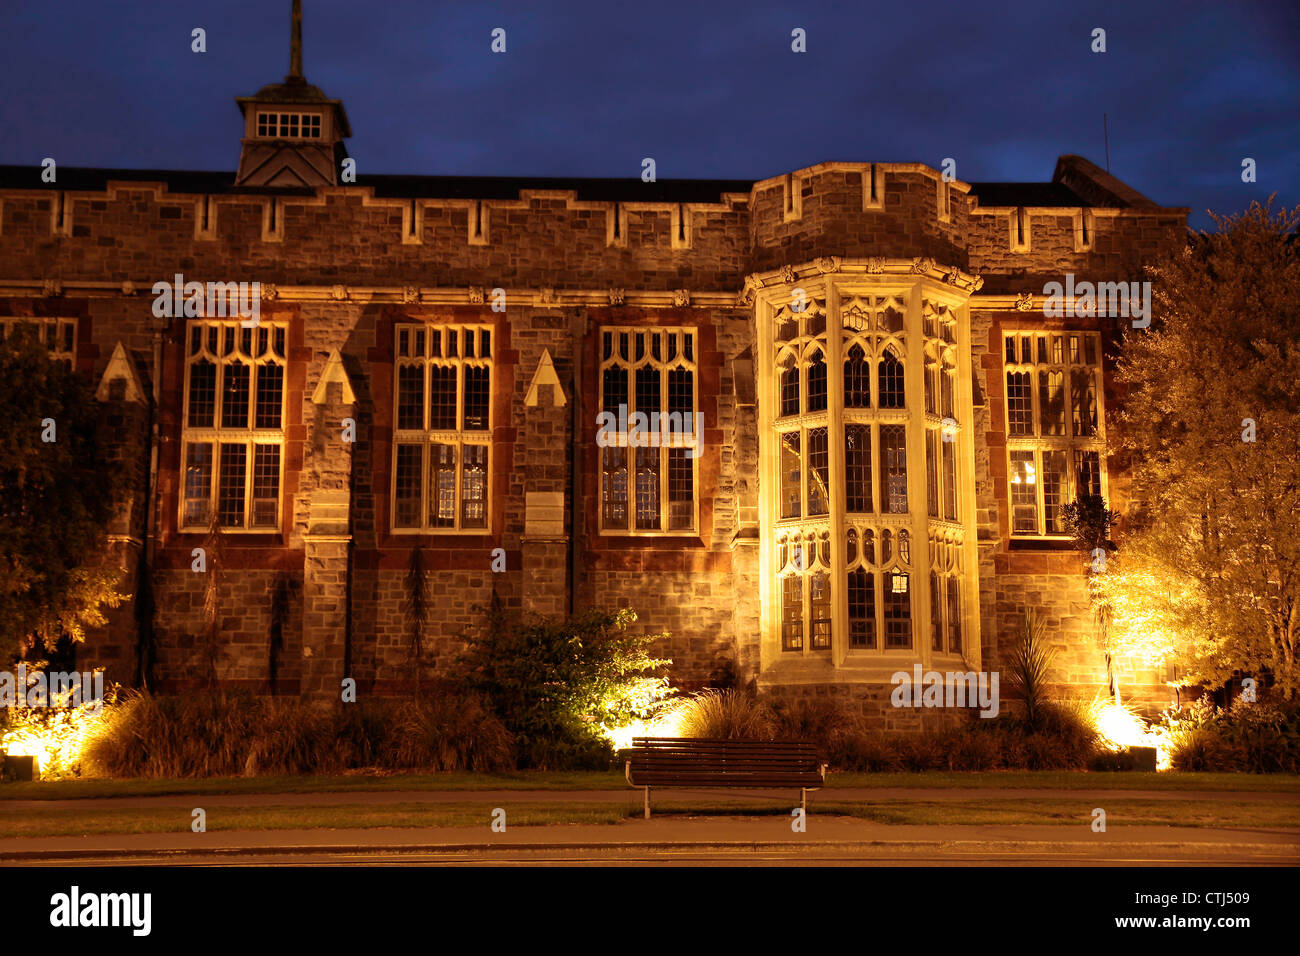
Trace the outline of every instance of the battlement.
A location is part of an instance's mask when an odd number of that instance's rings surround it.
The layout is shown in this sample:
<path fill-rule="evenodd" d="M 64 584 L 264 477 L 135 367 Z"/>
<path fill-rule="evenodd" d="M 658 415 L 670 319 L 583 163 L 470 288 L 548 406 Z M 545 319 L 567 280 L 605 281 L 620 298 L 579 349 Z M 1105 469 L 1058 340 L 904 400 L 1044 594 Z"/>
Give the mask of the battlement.
<path fill-rule="evenodd" d="M 1187 209 L 1159 207 L 1079 157 L 1061 157 L 1053 183 L 975 184 L 949 179 L 925 164 L 825 163 L 755 182 L 525 179 L 397 176 L 360 177 L 356 184 L 313 187 L 238 187 L 230 174 L 61 169 L 57 183 L 43 183 L 37 167 L 0 167 L 0 278 L 150 282 L 173 272 L 288 284 L 498 285 L 519 287 L 738 290 L 746 274 L 825 256 L 926 257 L 991 279 L 1073 273 L 1102 276 L 1124 271 L 1128 253 L 1147 258 L 1179 240 Z"/>

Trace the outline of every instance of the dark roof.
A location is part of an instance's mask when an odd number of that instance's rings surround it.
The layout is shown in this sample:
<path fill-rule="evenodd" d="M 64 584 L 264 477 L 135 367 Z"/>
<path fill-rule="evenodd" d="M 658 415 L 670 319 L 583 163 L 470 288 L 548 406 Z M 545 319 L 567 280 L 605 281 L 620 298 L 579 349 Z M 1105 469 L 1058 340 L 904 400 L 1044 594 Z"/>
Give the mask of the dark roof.
<path fill-rule="evenodd" d="M 753 180 L 665 180 L 647 184 L 638 178 L 615 179 L 583 178 L 437 176 L 405 175 L 358 175 L 356 185 L 372 187 L 377 197 L 400 198 L 516 200 L 521 190 L 559 190 L 576 192 L 581 201 L 719 202 L 722 193 L 750 193 Z M 41 166 L 0 165 L 0 189 L 36 189 L 86 191 L 102 191 L 110 180 L 165 183 L 169 191 L 177 193 L 310 193 L 312 189 L 295 189 L 234 187 L 234 172 L 72 168 L 59 166 L 56 183 L 41 182 Z"/>
<path fill-rule="evenodd" d="M 980 206 L 986 207 L 1022 206 L 1043 207 L 1076 207 L 1093 205 L 1062 184 L 1053 182 L 1041 183 L 987 182 L 981 183 L 971 182 L 970 193 L 978 198 Z"/>

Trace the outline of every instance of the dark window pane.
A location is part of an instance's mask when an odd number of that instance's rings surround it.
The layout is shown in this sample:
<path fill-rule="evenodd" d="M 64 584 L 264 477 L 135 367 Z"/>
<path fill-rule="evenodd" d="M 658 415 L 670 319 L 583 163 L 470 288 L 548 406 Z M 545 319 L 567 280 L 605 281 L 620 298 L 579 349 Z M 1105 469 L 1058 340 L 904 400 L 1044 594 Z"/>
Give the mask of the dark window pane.
<path fill-rule="evenodd" d="M 188 445 L 187 451 L 185 481 L 185 502 L 183 523 L 187 526 L 207 526 L 211 519 L 210 497 L 212 486 L 212 445 L 208 443 L 197 443 Z"/>
<path fill-rule="evenodd" d="M 931 636 L 932 651 L 943 651 L 943 624 L 942 617 L 944 596 L 941 576 L 931 571 L 930 578 Z"/>
<path fill-rule="evenodd" d="M 255 428 L 279 428 L 281 424 L 283 397 L 283 383 L 284 371 L 283 367 L 275 364 L 263 364 L 257 368 L 257 402 L 255 416 Z"/>
<path fill-rule="evenodd" d="M 397 428 L 405 430 L 423 428 L 424 400 L 424 368 L 419 365 L 403 365 L 398 368 L 398 399 Z"/>
<path fill-rule="evenodd" d="M 870 367 L 863 350 L 859 345 L 853 344 L 844 363 L 845 408 L 869 408 L 871 404 L 870 385 Z"/>
<path fill-rule="evenodd" d="M 210 428 L 214 424 L 217 370 L 215 364 L 205 360 L 199 360 L 190 365 L 190 384 L 188 417 L 187 422 L 189 427 L 199 427 Z"/>
<path fill-rule="evenodd" d="M 467 366 L 464 369 L 464 429 L 471 431 L 487 431 L 489 422 L 490 382 L 490 370 L 486 367 Z"/>
<path fill-rule="evenodd" d="M 669 530 L 692 530 L 694 523 L 693 460 L 687 455 L 687 449 L 672 448 L 668 450 L 669 466 Z"/>
<path fill-rule="evenodd" d="M 618 416 L 620 406 L 627 406 L 629 374 L 625 368 L 611 367 L 604 370 L 603 377 L 603 410 Z"/>
<path fill-rule="evenodd" d="M 434 430 L 454 430 L 456 426 L 456 387 L 457 371 L 454 366 L 430 365 L 430 404 L 429 427 Z"/>
<path fill-rule="evenodd" d="M 247 446 L 242 444 L 221 444 L 221 453 L 218 498 L 218 513 L 221 524 L 228 527 L 244 527 L 245 481 L 247 458 Z"/>
<path fill-rule="evenodd" d="M 905 408 L 904 366 L 891 349 L 886 349 L 879 366 L 879 407 L 884 408 Z"/>
<path fill-rule="evenodd" d="M 961 625 L 961 616 L 959 597 L 959 583 L 956 575 L 950 575 L 947 580 L 947 614 L 946 619 L 948 652 L 962 654 Z"/>
<path fill-rule="evenodd" d="M 421 445 L 397 445 L 395 480 L 394 526 L 400 528 L 418 528 L 420 524 L 420 514 L 422 497 L 421 476 L 423 466 Z"/>
<path fill-rule="evenodd" d="M 247 428 L 249 424 L 249 392 L 250 366 L 237 362 L 226 365 L 224 369 L 224 390 L 222 406 L 222 427 Z"/>
<path fill-rule="evenodd" d="M 1029 372 L 1007 372 L 1007 402 L 1010 434 L 1016 436 L 1033 434 L 1032 406 L 1030 376 Z"/>
<path fill-rule="evenodd" d="M 875 602 L 874 574 L 861 568 L 848 572 L 848 614 L 850 646 L 857 648 L 876 648 Z"/>
<path fill-rule="evenodd" d="M 817 350 L 813 354 L 808 367 L 808 412 L 824 411 L 827 407 L 827 368 L 821 351 Z"/>
<path fill-rule="evenodd" d="M 800 395 L 799 368 L 793 357 L 787 357 L 782 364 L 780 374 L 781 402 L 781 416 L 798 415 L 800 410 Z"/>
<path fill-rule="evenodd" d="M 829 475 L 828 436 L 826 428 L 815 428 L 808 431 L 809 480 L 808 495 L 809 515 L 823 515 L 828 513 L 829 503 Z"/>
<path fill-rule="evenodd" d="M 263 528 L 277 528 L 277 514 L 279 499 L 279 480 L 280 446 L 271 444 L 256 444 L 254 448 L 254 460 L 251 526 Z"/>
<path fill-rule="evenodd" d="M 845 430 L 846 510 L 855 513 L 869 513 L 873 511 L 871 480 L 871 466 L 870 427 L 865 425 L 848 425 Z"/>
<path fill-rule="evenodd" d="M 886 648 L 892 649 L 912 647 L 909 575 L 901 572 L 886 572 L 885 576 L 884 613 Z"/>

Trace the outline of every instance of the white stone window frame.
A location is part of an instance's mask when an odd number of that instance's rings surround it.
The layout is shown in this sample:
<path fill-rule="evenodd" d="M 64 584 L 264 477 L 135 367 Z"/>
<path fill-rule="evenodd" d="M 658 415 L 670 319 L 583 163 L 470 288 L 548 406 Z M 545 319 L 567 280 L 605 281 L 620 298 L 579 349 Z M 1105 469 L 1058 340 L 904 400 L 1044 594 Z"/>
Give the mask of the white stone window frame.
<path fill-rule="evenodd" d="M 23 326 L 33 327 L 38 342 L 45 347 L 51 359 L 67 363 L 70 369 L 75 367 L 77 344 L 77 319 L 68 317 L 20 316 L 0 317 L 0 340 L 8 341 L 21 332 Z"/>
<path fill-rule="evenodd" d="M 493 435 L 497 381 L 494 358 L 498 345 L 496 327 L 490 323 L 458 322 L 404 322 L 394 325 L 393 400 L 393 430 L 389 493 L 389 531 L 395 535 L 436 535 L 482 536 L 493 532 Z M 433 448 L 437 445 L 449 445 L 456 448 L 453 523 L 450 527 L 431 523 L 431 473 Z M 397 521 L 397 490 L 399 447 L 408 445 L 421 446 L 420 483 L 420 526 L 398 526 Z M 469 446 L 486 448 L 484 487 L 485 522 L 483 526 L 464 526 L 465 449 Z M 431 370 L 435 367 L 455 367 L 455 429 L 431 429 Z M 466 367 L 488 368 L 488 421 L 486 430 L 464 428 L 465 372 Z M 401 370 L 404 366 L 422 368 L 421 428 L 399 428 Z M 457 332 L 457 356 L 432 356 L 432 334 L 439 333 L 445 354 L 448 331 Z M 464 345 L 467 331 L 475 337 L 475 357 L 466 357 Z M 411 354 L 401 355 L 403 334 L 409 336 Z M 414 354 L 417 333 L 424 333 L 421 355 Z M 482 356 L 484 340 L 488 343 L 488 356 Z"/>
<path fill-rule="evenodd" d="M 177 518 L 177 530 L 182 533 L 208 532 L 213 515 L 218 514 L 221 482 L 221 445 L 242 444 L 246 449 L 244 479 L 242 526 L 220 524 L 220 531 L 226 534 L 279 534 L 284 520 L 285 427 L 288 384 L 288 323 L 263 320 L 245 331 L 251 332 L 252 354 L 244 350 L 241 333 L 246 330 L 240 320 L 198 319 L 186 323 L 183 344 L 185 360 Z M 257 448 L 260 444 L 279 447 L 275 524 L 252 526 L 254 506 L 253 490 Z M 199 444 L 209 444 L 211 448 L 207 522 L 186 522 L 189 448 Z M 250 365 L 248 400 L 248 426 L 228 427 L 220 425 L 223 411 L 222 398 L 227 368 L 237 362 Z M 212 426 L 190 426 L 191 370 L 202 358 L 217 366 Z M 280 428 L 256 428 L 259 368 L 273 364 L 281 367 L 280 410 Z M 234 349 L 230 354 L 222 355 L 226 329 L 234 329 Z M 208 329 L 217 328 L 218 339 L 215 351 L 211 347 Z M 200 329 L 200 348 L 193 352 L 193 335 L 196 328 Z M 261 346 L 262 329 L 266 335 L 266 347 Z M 283 348 L 277 353 L 277 331 Z"/>
<path fill-rule="evenodd" d="M 661 381 L 659 414 L 667 414 L 669 410 L 669 371 L 686 368 L 691 374 L 692 396 L 692 416 L 700 411 L 699 386 L 699 326 L 627 326 L 609 325 L 598 328 L 597 413 L 610 412 L 617 418 L 618 408 L 605 409 L 604 379 L 607 368 L 622 368 L 628 372 L 628 421 L 636 410 L 636 370 L 645 367 L 658 367 Z M 606 525 L 604 502 L 604 448 L 597 447 L 598 518 L 599 536 L 607 537 L 694 538 L 699 536 L 700 466 L 701 455 L 688 459 L 692 465 L 692 516 L 690 529 L 668 529 L 670 505 L 669 448 L 702 448 L 703 435 L 693 432 L 694 446 L 683 438 L 660 447 L 660 527 L 656 529 L 636 529 L 637 494 L 635 466 L 636 448 L 627 447 L 627 435 L 619 433 L 613 436 L 618 447 L 624 448 L 627 471 L 627 524 L 623 528 Z M 660 359 L 655 359 L 648 340 L 641 360 L 636 358 L 635 337 L 637 333 L 662 335 Z M 676 354 L 672 360 L 667 359 L 669 336 L 678 336 Z M 613 335 L 610 357 L 604 356 L 604 336 Z M 691 359 L 685 356 L 685 335 L 691 336 Z M 621 336 L 627 336 L 624 355 Z M 692 429 L 698 419 L 692 418 Z"/>
<path fill-rule="evenodd" d="M 1078 494 L 1078 478 L 1075 463 L 1076 453 L 1097 453 L 1100 491 L 1103 500 L 1109 500 L 1105 434 L 1104 361 L 1100 332 L 1085 330 L 1007 329 L 1001 335 L 1004 419 L 1006 439 L 1006 455 L 1008 531 L 1011 540 L 1070 541 L 1068 533 L 1047 531 L 1043 453 L 1060 452 L 1065 455 L 1065 482 L 1061 502 L 1062 506 L 1075 501 Z M 1036 532 L 1015 531 L 1014 489 L 1018 476 L 1012 462 L 1017 452 L 1031 453 L 1034 471 Z M 1073 435 L 1072 371 L 1085 367 L 1091 371 L 1096 402 L 1097 427 L 1094 435 Z M 1060 435 L 1042 435 L 1041 398 L 1038 376 L 1040 370 L 1061 372 L 1063 377 L 1063 413 L 1064 433 Z M 1012 435 L 1009 375 L 1013 373 L 1027 373 L 1029 377 L 1030 410 L 1033 433 L 1028 435 Z M 1008 361 L 1006 351 L 1007 339 L 1015 337 L 1017 362 Z M 1032 362 L 1023 362 L 1023 342 L 1027 338 L 1033 342 Z M 1085 338 L 1092 341 L 1096 364 L 1091 366 L 1086 361 Z M 1038 336 L 1046 336 L 1048 361 L 1040 361 Z M 1069 343 L 1072 336 L 1079 337 L 1079 362 L 1073 359 Z M 1054 336 L 1061 339 L 1062 362 L 1054 361 Z"/>
<path fill-rule="evenodd" d="M 965 616 L 964 551 L 960 532 L 935 529 L 932 533 L 929 545 L 931 574 L 936 577 L 940 584 L 939 596 L 940 614 L 938 620 L 934 620 L 932 603 L 931 631 L 925 636 L 931 643 L 931 653 L 935 655 L 946 655 L 959 660 L 964 655 L 966 637 L 964 622 Z M 958 615 L 954 635 L 949 590 L 952 584 L 956 585 Z M 933 627 L 937 623 L 940 629 L 942 647 L 933 648 Z M 934 595 L 932 586 L 932 602 Z"/>
<path fill-rule="evenodd" d="M 972 415 L 969 297 L 923 277 L 873 277 L 799 279 L 809 299 L 826 300 L 830 327 L 862 332 L 862 326 L 846 322 L 856 299 L 865 302 L 878 297 L 892 303 L 901 316 L 880 316 L 867 324 L 884 331 L 903 365 L 906 408 L 879 409 L 879 365 L 870 365 L 871 408 L 852 409 L 845 406 L 843 365 L 849 346 L 833 335 L 828 340 L 828 395 L 832 513 L 825 518 L 781 519 L 780 435 L 802 419 L 780 415 L 781 388 L 777 357 L 790 337 L 781 333 L 778 316 L 791 297 L 792 279 L 759 293 L 755 306 L 758 341 L 761 535 L 760 539 L 761 675 L 776 667 L 785 680 L 847 679 L 871 683 L 888 682 L 891 674 L 918 663 L 927 668 L 937 656 L 929 649 L 929 557 L 915 549 L 928 546 L 931 534 L 951 534 L 964 553 L 958 607 L 967 646 L 962 660 L 978 670 L 982 654 L 970 635 L 978 632 L 979 608 L 973 475 L 974 459 L 970 422 Z M 957 365 L 954 386 L 957 511 L 961 521 L 934 520 L 925 515 L 924 428 L 923 305 L 928 301 L 945 306 L 952 325 L 937 336 L 944 346 L 953 348 Z M 832 528 L 832 653 L 813 652 L 808 640 L 803 654 L 783 650 L 783 599 L 777 537 L 796 528 Z M 904 563 L 897 549 L 875 576 L 876 620 L 872 647 L 852 647 L 847 574 L 857 565 L 846 560 L 848 530 L 871 531 L 879 550 L 882 531 L 908 532 L 912 560 Z M 880 427 L 893 424 L 905 428 L 909 511 L 904 514 L 880 514 Z M 851 423 L 871 429 L 872 514 L 847 512 L 844 435 Z M 886 648 L 885 600 L 894 572 L 909 576 L 911 647 Z"/>

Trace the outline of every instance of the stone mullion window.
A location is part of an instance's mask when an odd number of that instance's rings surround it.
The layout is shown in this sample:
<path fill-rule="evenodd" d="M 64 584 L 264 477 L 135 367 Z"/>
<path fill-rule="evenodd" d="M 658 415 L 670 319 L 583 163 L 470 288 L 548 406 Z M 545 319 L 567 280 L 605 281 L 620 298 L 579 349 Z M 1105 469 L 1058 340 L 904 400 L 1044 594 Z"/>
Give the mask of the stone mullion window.
<path fill-rule="evenodd" d="M 1005 333 L 1003 345 L 1004 373 L 1007 391 L 1008 498 L 1011 534 L 1015 537 L 1059 537 L 1066 534 L 1060 518 L 1061 508 L 1082 493 L 1105 495 L 1101 347 L 1098 333 L 1033 331 Z"/>
<path fill-rule="evenodd" d="M 46 348 L 52 360 L 63 362 L 69 369 L 75 364 L 77 320 L 71 318 L 24 317 L 0 317 L 0 342 L 24 335 L 32 335 Z"/>
<path fill-rule="evenodd" d="M 393 469 L 390 490 L 392 531 L 400 533 L 486 533 L 490 525 L 492 380 L 494 363 L 491 326 L 467 324 L 402 324 L 395 325 Z"/>
<path fill-rule="evenodd" d="M 183 531 L 207 530 L 215 513 L 225 531 L 267 532 L 280 529 L 283 479 L 284 390 L 287 361 L 287 327 L 282 324 L 263 321 L 251 329 L 236 321 L 193 321 L 186 327 L 186 365 L 183 408 L 181 461 L 184 469 L 178 525 Z"/>
<path fill-rule="evenodd" d="M 681 327 L 605 327 L 600 330 L 599 412 L 611 414 L 620 425 L 605 434 L 606 446 L 598 450 L 601 473 L 600 533 L 662 536 L 698 534 L 698 458 L 689 454 L 700 449 L 703 436 L 696 431 L 698 405 L 698 329 Z M 629 431 L 634 413 L 645 413 L 649 429 L 655 414 L 670 425 L 667 437 L 661 427 L 653 444 L 631 446 L 618 407 L 623 405 Z"/>

